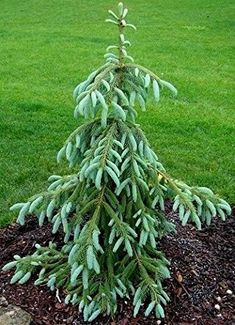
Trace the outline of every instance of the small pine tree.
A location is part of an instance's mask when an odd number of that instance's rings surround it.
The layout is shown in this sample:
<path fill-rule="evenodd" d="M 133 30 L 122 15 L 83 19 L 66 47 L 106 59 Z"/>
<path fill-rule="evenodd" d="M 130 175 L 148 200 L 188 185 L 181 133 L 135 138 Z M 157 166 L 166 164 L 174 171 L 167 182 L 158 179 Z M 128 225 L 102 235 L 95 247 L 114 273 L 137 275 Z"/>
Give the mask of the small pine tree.
<path fill-rule="evenodd" d="M 202 222 L 210 225 L 212 218 L 217 215 L 223 220 L 232 212 L 228 203 L 217 196 L 210 189 L 203 187 L 191 187 L 169 176 L 151 148 L 141 129 L 135 122 L 139 107 L 144 112 L 147 100 L 151 95 L 158 102 L 161 88 L 166 87 L 176 96 L 177 90 L 169 82 L 162 80 L 146 68 L 134 63 L 133 58 L 126 53 L 130 42 L 125 38 L 124 31 L 128 27 L 136 29 L 134 25 L 127 23 L 126 18 L 128 10 L 119 2 L 117 14 L 109 10 L 111 18 L 106 21 L 117 26 L 119 33 L 118 44 L 109 46 L 105 55 L 106 63 L 90 74 L 87 79 L 78 85 L 73 92 L 77 103 L 74 113 L 75 118 L 81 116 L 88 121 L 78 128 L 71 134 L 58 154 L 58 162 L 65 156 L 70 166 L 78 169 L 74 175 L 61 176 L 53 175 L 49 177 L 50 186 L 45 192 L 35 195 L 25 203 L 16 203 L 10 210 L 20 209 L 17 222 L 23 226 L 27 214 L 35 214 L 41 227 L 46 219 L 52 224 L 53 235 L 61 228 L 65 234 L 63 247 L 57 248 L 56 244 L 51 242 L 47 248 L 37 244 L 35 253 L 27 257 L 14 256 L 15 260 L 4 266 L 4 270 L 17 268 L 10 282 L 24 284 L 32 275 L 39 273 L 35 285 L 46 283 L 50 289 L 63 288 L 66 294 L 65 303 L 79 304 L 79 310 L 83 312 L 84 320 L 92 321 L 100 314 L 114 315 L 117 309 L 117 297 L 133 299 L 135 317 L 142 304 L 147 302 L 146 317 L 154 310 L 156 317 L 164 317 L 164 306 L 170 300 L 162 285 L 162 281 L 170 276 L 168 267 L 169 263 L 161 251 L 157 251 L 157 240 L 175 228 L 166 218 L 164 211 L 165 199 L 173 200 L 173 211 L 178 212 L 182 225 L 192 221 L 199 230 Z"/>

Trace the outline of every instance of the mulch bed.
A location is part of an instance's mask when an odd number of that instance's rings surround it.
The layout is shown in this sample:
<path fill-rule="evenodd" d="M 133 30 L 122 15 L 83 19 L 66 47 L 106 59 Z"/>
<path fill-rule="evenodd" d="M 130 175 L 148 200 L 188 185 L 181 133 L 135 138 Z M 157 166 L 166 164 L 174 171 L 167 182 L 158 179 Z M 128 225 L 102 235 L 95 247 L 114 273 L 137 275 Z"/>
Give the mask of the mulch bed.
<path fill-rule="evenodd" d="M 177 324 L 181 325 L 194 324 L 217 324 L 235 324 L 235 218 L 230 218 L 225 222 L 216 220 L 213 225 L 199 232 L 190 225 L 183 227 L 179 224 L 177 217 L 169 212 L 169 217 L 177 226 L 177 234 L 168 235 L 160 241 L 159 245 L 171 262 L 171 270 L 172 278 L 165 282 L 165 287 L 172 300 L 166 308 L 166 318 L 160 322 L 153 317 L 145 318 L 143 312 L 135 319 L 132 315 L 132 308 L 129 301 L 119 301 L 119 312 L 114 320 L 102 317 L 99 318 L 91 324 L 127 325 L 148 324 Z M 36 287 L 33 285 L 34 279 L 23 285 L 10 285 L 9 283 L 12 272 L 4 272 L 0 271 L 0 296 L 4 296 L 8 302 L 19 306 L 31 314 L 33 319 L 31 325 L 85 324 L 76 307 L 63 304 L 63 293 L 59 291 L 59 298 L 45 286 Z M 14 224 L 0 230 L 0 267 L 12 259 L 14 254 L 24 255 L 31 254 L 34 250 L 35 243 L 46 244 L 51 240 L 51 228 L 48 224 L 39 229 L 34 217 L 28 219 L 24 227 Z M 57 234 L 53 239 L 57 242 L 61 241 L 61 235 Z"/>

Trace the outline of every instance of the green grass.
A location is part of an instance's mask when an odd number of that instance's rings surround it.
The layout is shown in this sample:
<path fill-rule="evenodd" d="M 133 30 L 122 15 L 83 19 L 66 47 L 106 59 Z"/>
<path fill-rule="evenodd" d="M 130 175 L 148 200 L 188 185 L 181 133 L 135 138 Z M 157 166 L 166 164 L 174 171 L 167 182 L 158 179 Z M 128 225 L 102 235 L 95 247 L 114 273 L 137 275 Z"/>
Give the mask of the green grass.
<path fill-rule="evenodd" d="M 95 67 L 103 62 L 105 47 L 115 42 L 116 32 L 112 26 L 104 23 L 107 10 L 115 7 L 116 1 L 104 0 L 97 1 L 85 0 L 80 1 L 62 0 L 53 1 L 1 0 L 0 5 L 0 171 L 0 224 L 4 225 L 12 221 L 15 216 L 7 210 L 13 203 L 24 200 L 46 187 L 46 179 L 51 173 L 66 172 L 66 166 L 57 166 L 55 159 L 56 153 L 78 122 L 73 119 L 74 103 L 71 94 L 75 85 L 85 77 Z M 165 93 L 158 107 L 149 107 L 146 113 L 140 114 L 138 121 L 142 126 L 153 147 L 170 174 L 191 184 L 208 186 L 226 198 L 231 203 L 235 203 L 234 178 L 235 173 L 234 152 L 234 89 L 233 76 L 234 58 L 233 54 L 234 34 L 233 0 L 208 0 L 152 1 L 130 0 L 126 2 L 130 10 L 130 19 L 138 28 L 137 32 L 129 35 L 133 45 L 130 51 L 136 62 L 145 65 L 177 86 L 180 95 L 174 100 Z"/>

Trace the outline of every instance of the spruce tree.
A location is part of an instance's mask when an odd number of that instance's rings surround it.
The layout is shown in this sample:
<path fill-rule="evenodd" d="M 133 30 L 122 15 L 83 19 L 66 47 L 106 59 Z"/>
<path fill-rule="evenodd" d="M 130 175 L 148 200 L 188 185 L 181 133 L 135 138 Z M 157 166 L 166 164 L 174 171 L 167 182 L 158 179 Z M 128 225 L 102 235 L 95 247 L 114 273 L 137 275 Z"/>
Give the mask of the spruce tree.
<path fill-rule="evenodd" d="M 61 228 L 64 233 L 64 243 L 58 247 L 54 242 L 50 242 L 48 248 L 35 244 L 35 253 L 27 257 L 14 256 L 15 260 L 4 266 L 4 270 L 16 268 L 10 283 L 26 283 L 32 275 L 37 277 L 35 285 L 46 284 L 52 290 L 62 288 L 66 294 L 65 303 L 79 304 L 79 311 L 83 311 L 84 320 L 93 321 L 99 314 L 114 315 L 117 310 L 117 297 L 132 299 L 135 317 L 144 302 L 146 317 L 153 311 L 158 318 L 164 317 L 164 308 L 169 298 L 162 285 L 162 281 L 170 276 L 168 267 L 169 263 L 162 252 L 157 249 L 157 241 L 167 233 L 174 230 L 173 224 L 169 222 L 164 212 L 166 199 L 173 201 L 173 210 L 177 212 L 183 225 L 192 221 L 200 231 L 202 222 L 210 225 L 212 218 L 217 215 L 223 220 L 232 212 L 229 204 L 205 187 L 192 187 L 169 176 L 151 148 L 142 130 L 136 122 L 138 110 L 145 111 L 147 101 L 151 96 L 157 104 L 162 87 L 168 88 L 174 96 L 178 93 L 173 85 L 161 79 L 148 69 L 135 63 L 132 57 L 126 52 L 131 43 L 126 39 L 124 31 L 128 28 L 136 29 L 134 25 L 128 23 L 126 19 L 128 10 L 119 2 L 117 14 L 109 10 L 110 18 L 106 21 L 117 26 L 119 32 L 118 43 L 108 47 L 105 56 L 106 62 L 76 87 L 73 94 L 77 104 L 74 113 L 75 118 L 83 117 L 86 121 L 71 134 L 59 152 L 57 158 L 58 162 L 63 158 L 67 159 L 69 166 L 76 170 L 75 174 L 63 176 L 53 175 L 49 177 L 50 184 L 47 190 L 30 198 L 27 203 L 16 203 L 10 210 L 20 209 L 17 221 L 20 225 L 24 225 L 25 217 L 30 214 L 37 216 L 40 227 L 46 221 L 51 222 L 53 235 Z"/>

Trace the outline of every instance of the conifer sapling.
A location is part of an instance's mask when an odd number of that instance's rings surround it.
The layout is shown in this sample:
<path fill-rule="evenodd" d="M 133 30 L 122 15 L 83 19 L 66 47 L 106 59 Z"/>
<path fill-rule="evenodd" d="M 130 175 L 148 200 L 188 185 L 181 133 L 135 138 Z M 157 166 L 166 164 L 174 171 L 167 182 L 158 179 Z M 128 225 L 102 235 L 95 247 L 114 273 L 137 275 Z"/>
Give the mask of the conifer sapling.
<path fill-rule="evenodd" d="M 46 284 L 52 290 L 62 288 L 66 294 L 65 303 L 77 304 L 86 321 L 92 321 L 100 314 L 114 315 L 117 310 L 117 297 L 132 299 L 135 317 L 141 306 L 145 302 L 145 316 L 154 311 L 157 318 L 164 317 L 164 306 L 170 300 L 162 285 L 162 281 L 170 276 L 168 268 L 169 263 L 157 246 L 158 240 L 167 233 L 174 230 L 173 224 L 168 221 L 164 212 L 166 199 L 173 200 L 173 210 L 177 212 L 183 225 L 191 221 L 200 230 L 202 223 L 210 224 L 213 217 L 218 216 L 223 220 L 232 212 L 229 204 L 205 187 L 192 187 L 169 176 L 151 148 L 145 136 L 136 121 L 138 110 L 145 111 L 147 102 L 151 96 L 157 104 L 162 87 L 168 88 L 175 97 L 177 91 L 173 85 L 161 79 L 146 68 L 135 63 L 126 50 L 131 44 L 126 38 L 124 31 L 129 28 L 136 30 L 134 25 L 128 23 L 126 18 L 128 10 L 119 2 L 117 14 L 109 10 L 110 18 L 106 21 L 117 26 L 119 33 L 118 43 L 108 47 L 105 56 L 106 62 L 76 87 L 73 94 L 77 104 L 74 113 L 75 118 L 83 117 L 86 121 L 71 134 L 57 155 L 58 162 L 63 158 L 67 159 L 69 166 L 76 170 L 75 174 L 63 176 L 53 175 L 49 177 L 49 186 L 47 190 L 30 198 L 27 203 L 18 203 L 12 206 L 11 210 L 19 209 L 17 223 L 24 225 L 25 217 L 30 214 L 37 216 L 40 227 L 46 220 L 51 223 L 53 235 L 61 228 L 64 233 L 64 244 L 61 248 L 51 241 L 48 248 L 35 244 L 35 253 L 27 257 L 14 256 L 15 260 L 4 266 L 4 270 L 16 268 L 10 283 L 25 283 L 32 276 L 37 277 L 35 285 Z"/>

